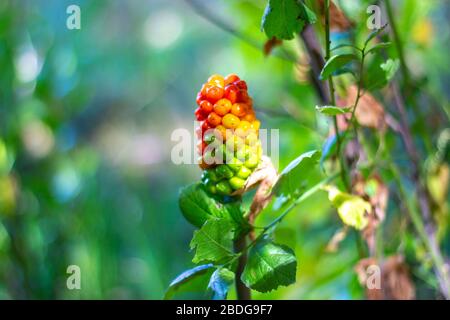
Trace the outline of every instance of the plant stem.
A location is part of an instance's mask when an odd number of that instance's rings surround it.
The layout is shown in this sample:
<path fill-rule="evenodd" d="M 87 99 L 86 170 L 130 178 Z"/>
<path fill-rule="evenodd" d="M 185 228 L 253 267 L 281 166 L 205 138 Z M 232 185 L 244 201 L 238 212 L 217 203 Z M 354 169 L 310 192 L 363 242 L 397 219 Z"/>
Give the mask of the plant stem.
<path fill-rule="evenodd" d="M 434 233 L 430 235 L 430 230 L 421 218 L 420 214 L 417 210 L 415 205 L 411 202 L 410 198 L 402 183 L 398 168 L 391 159 L 391 162 L 390 168 L 402 197 L 405 199 L 406 205 L 413 224 L 418 232 L 419 236 L 429 252 L 433 263 L 435 271 L 440 287 L 442 293 L 448 301 L 450 298 L 450 284 L 448 270 L 436 240 Z"/>
<path fill-rule="evenodd" d="M 334 129 L 336 137 L 336 154 L 339 160 L 340 166 L 341 178 L 343 183 L 347 190 L 350 190 L 350 186 L 347 179 L 346 168 L 344 159 L 341 155 L 341 138 L 339 132 L 337 120 L 337 116 L 333 116 L 333 121 Z M 328 61 L 330 57 L 330 18 L 329 7 L 330 5 L 329 0 L 325 0 L 325 60 Z M 328 80 L 329 89 L 330 93 L 330 102 L 332 106 L 336 106 L 334 84 L 332 75 Z"/>
<path fill-rule="evenodd" d="M 265 233 L 277 224 L 282 221 L 287 214 L 298 205 L 307 199 L 319 190 L 325 185 L 327 184 L 336 178 L 340 175 L 340 171 L 328 177 L 315 185 L 304 193 L 298 198 L 278 217 L 263 229 L 262 233 Z M 261 234 L 257 237 L 260 238 Z"/>
<path fill-rule="evenodd" d="M 244 235 L 235 241 L 234 246 L 235 252 L 240 252 L 241 254 L 239 255 L 237 268 L 236 271 L 235 282 L 237 297 L 238 300 L 251 300 L 251 292 L 249 288 L 242 282 L 241 277 L 243 271 L 245 267 L 247 261 L 246 242 L 246 235 Z"/>

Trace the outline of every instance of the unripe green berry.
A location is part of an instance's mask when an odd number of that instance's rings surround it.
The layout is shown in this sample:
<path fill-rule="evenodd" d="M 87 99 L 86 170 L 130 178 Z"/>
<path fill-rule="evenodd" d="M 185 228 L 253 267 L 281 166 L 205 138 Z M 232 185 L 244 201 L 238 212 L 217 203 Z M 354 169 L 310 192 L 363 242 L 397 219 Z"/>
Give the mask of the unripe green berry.
<path fill-rule="evenodd" d="M 251 169 L 255 168 L 258 164 L 259 160 L 259 157 L 257 155 L 253 154 L 251 155 L 250 155 L 249 159 L 244 162 L 244 166 L 250 169 Z"/>
<path fill-rule="evenodd" d="M 238 159 L 234 157 L 227 165 L 235 172 L 237 172 L 242 168 L 243 164 L 243 162 Z"/>
<path fill-rule="evenodd" d="M 216 184 L 216 189 L 217 193 L 224 195 L 228 195 L 232 193 L 233 190 L 232 189 L 229 182 L 225 180 L 223 180 Z"/>
<path fill-rule="evenodd" d="M 216 167 L 216 173 L 218 177 L 223 178 L 229 179 L 229 178 L 233 177 L 234 174 L 232 170 L 228 165 L 223 164 Z"/>
<path fill-rule="evenodd" d="M 237 173 L 236 176 L 242 179 L 246 179 L 252 172 L 251 170 L 244 166 L 241 166 L 241 167 Z"/>
<path fill-rule="evenodd" d="M 243 188 L 245 184 L 245 180 L 237 177 L 232 177 L 229 181 L 229 183 L 234 190 L 237 190 Z"/>

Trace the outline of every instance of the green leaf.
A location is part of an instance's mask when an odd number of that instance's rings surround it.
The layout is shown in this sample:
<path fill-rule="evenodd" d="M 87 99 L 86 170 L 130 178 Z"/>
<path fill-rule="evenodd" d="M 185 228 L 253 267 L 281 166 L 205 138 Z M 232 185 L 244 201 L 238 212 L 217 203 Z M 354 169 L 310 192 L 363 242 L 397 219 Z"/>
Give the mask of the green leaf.
<path fill-rule="evenodd" d="M 235 278 L 235 274 L 231 270 L 224 268 L 219 268 L 212 274 L 208 287 L 213 293 L 212 299 L 217 300 L 225 300 L 227 296 L 229 288 L 233 283 Z"/>
<path fill-rule="evenodd" d="M 299 196 L 301 189 L 306 187 L 307 181 L 310 175 L 320 158 L 321 152 L 317 150 L 312 150 L 314 151 L 307 152 L 303 154 L 294 160 L 280 173 L 279 178 L 277 182 L 273 188 L 274 193 L 279 197 L 283 197 L 287 198 Z"/>
<path fill-rule="evenodd" d="M 345 224 L 353 227 L 358 230 L 364 229 L 368 223 L 367 213 L 371 211 L 371 207 L 370 203 L 358 196 L 342 192 L 335 187 L 329 186 L 327 189 L 329 199 L 336 208 L 341 219 Z"/>
<path fill-rule="evenodd" d="M 241 211 L 239 202 L 223 203 L 209 194 L 202 183 L 195 183 L 181 189 L 179 199 L 179 206 L 185 218 L 192 224 L 197 227 L 201 227 L 209 217 L 229 218 L 244 228 L 246 222 Z"/>
<path fill-rule="evenodd" d="M 242 274 L 241 279 L 245 285 L 252 289 L 262 292 L 267 292 L 276 289 L 280 286 L 287 286 L 295 282 L 296 276 L 297 261 L 293 252 L 291 249 L 285 246 L 276 244 L 266 239 L 263 239 L 255 244 L 250 250 L 247 263 Z"/>
<path fill-rule="evenodd" d="M 378 50 L 389 47 L 391 44 L 391 42 L 381 42 L 383 43 L 379 43 L 374 46 L 367 51 L 366 54 L 373 53 L 374 53 Z"/>
<path fill-rule="evenodd" d="M 386 28 L 387 24 L 385 24 L 385 25 L 378 29 L 376 29 L 370 33 L 366 39 L 365 44 L 364 42 L 364 47 L 366 47 L 369 42 L 379 34 Z"/>
<path fill-rule="evenodd" d="M 354 54 L 342 54 L 338 55 L 333 56 L 327 61 L 322 70 L 319 77 L 322 80 L 324 80 L 331 76 L 334 73 L 339 72 L 339 69 L 342 68 L 348 63 L 354 60 L 358 60 L 358 56 Z"/>
<path fill-rule="evenodd" d="M 389 59 L 385 61 L 378 56 L 376 56 L 373 62 L 368 66 L 367 71 L 364 75 L 364 83 L 370 85 L 365 88 L 367 91 L 374 90 L 382 88 L 388 84 L 393 77 L 397 71 L 399 67 L 399 63 L 398 59 L 393 60 Z"/>
<path fill-rule="evenodd" d="M 208 279 L 213 269 L 213 264 L 206 264 L 204 265 L 200 265 L 193 268 L 185 271 L 173 280 L 169 286 L 165 294 L 164 299 L 170 299 L 176 294 L 202 291 L 202 288 L 206 288 L 206 283 L 202 286 L 201 283 Z"/>
<path fill-rule="evenodd" d="M 222 263 L 227 261 L 234 256 L 233 249 L 233 243 L 234 229 L 231 221 L 223 218 L 209 218 L 200 229 L 194 232 L 193 238 L 190 244 L 191 249 L 196 249 L 195 255 L 192 261 L 195 263 L 205 262 Z"/>
<path fill-rule="evenodd" d="M 306 23 L 313 23 L 316 21 L 316 17 L 313 12 L 304 5 L 301 1 L 295 0 L 269 0 L 264 13 L 261 26 L 269 39 L 275 37 L 279 39 L 289 40 L 294 38 L 294 35 L 302 30 Z"/>
<path fill-rule="evenodd" d="M 316 110 L 321 113 L 330 116 L 334 116 L 339 114 L 343 114 L 351 112 L 351 107 L 346 107 L 328 106 L 316 106 Z"/>
<path fill-rule="evenodd" d="M 330 51 L 332 51 L 343 48 L 348 47 L 352 47 L 350 48 L 357 49 L 359 51 L 361 51 L 361 49 L 360 49 L 354 45 L 352 44 L 342 43 L 330 49 Z"/>
<path fill-rule="evenodd" d="M 385 71 L 386 81 L 388 82 L 392 79 L 399 68 L 399 66 L 400 64 L 398 59 L 395 60 L 389 59 L 384 63 L 383 63 L 380 65 L 381 69 Z"/>

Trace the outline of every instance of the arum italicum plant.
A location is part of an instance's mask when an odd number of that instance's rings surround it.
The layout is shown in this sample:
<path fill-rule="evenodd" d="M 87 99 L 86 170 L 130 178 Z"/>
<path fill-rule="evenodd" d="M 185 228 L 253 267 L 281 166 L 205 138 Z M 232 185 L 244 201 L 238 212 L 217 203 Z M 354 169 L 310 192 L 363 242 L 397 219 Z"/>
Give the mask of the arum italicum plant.
<path fill-rule="evenodd" d="M 396 32 L 389 0 L 386 4 L 390 23 L 368 32 L 365 39 L 345 42 L 331 47 L 330 32 L 332 27 L 345 25 L 345 15 L 329 0 L 315 2 L 309 6 L 299 0 L 269 0 L 262 19 L 262 28 L 267 35 L 270 46 L 282 45 L 282 40 L 293 40 L 297 35 L 308 52 L 311 66 L 311 80 L 318 95 L 317 117 L 330 123 L 330 136 L 324 142 L 322 148 L 301 154 L 278 173 L 263 152 L 258 134 L 260 123 L 254 111 L 253 100 L 248 93 L 247 83 L 234 74 L 224 77 L 213 74 L 203 86 L 197 96 L 195 116 L 200 123 L 198 131 L 199 164 L 202 171 L 201 180 L 181 189 L 179 203 L 183 216 L 196 228 L 190 245 L 194 253 L 193 261 L 197 266 L 182 273 L 170 284 L 165 298 L 188 297 L 192 293 L 204 292 L 205 298 L 226 299 L 231 285 L 235 285 L 235 294 L 238 299 L 251 299 L 251 290 L 265 293 L 294 283 L 301 268 L 293 249 L 276 240 L 275 231 L 284 218 L 304 201 L 317 192 L 327 192 L 331 207 L 335 208 L 343 226 L 330 241 L 328 250 L 338 251 L 339 243 L 352 231 L 360 249 L 360 260 L 354 267 L 368 298 L 410 299 L 415 297 L 415 288 L 404 259 L 400 254 L 384 257 L 382 228 L 390 195 L 385 178 L 391 177 L 418 236 L 429 255 L 436 281 L 436 289 L 447 299 L 450 295 L 449 277 L 436 235 L 436 228 L 430 220 L 430 205 L 405 113 L 404 101 L 400 98 L 395 77 L 400 66 L 403 73 L 407 71 L 402 55 L 396 59 L 391 50 L 391 41 L 402 48 Z M 403 178 L 386 145 L 386 135 L 393 132 L 400 137 L 415 169 L 411 178 L 417 187 L 415 196 L 409 195 L 404 186 Z M 383 107 L 371 93 L 381 89 L 394 91 L 397 120 Z M 382 269 L 381 280 L 383 288 L 370 289 L 365 286 L 367 265 L 375 265 Z M 255 217 L 264 215 L 276 217 L 269 223 L 261 226 Z M 369 141 L 379 141 L 374 151 Z M 387 42 L 389 28 L 394 36 Z M 253 195 L 249 205 L 245 202 L 249 195 Z M 323 49 L 317 46 L 322 42 Z"/>

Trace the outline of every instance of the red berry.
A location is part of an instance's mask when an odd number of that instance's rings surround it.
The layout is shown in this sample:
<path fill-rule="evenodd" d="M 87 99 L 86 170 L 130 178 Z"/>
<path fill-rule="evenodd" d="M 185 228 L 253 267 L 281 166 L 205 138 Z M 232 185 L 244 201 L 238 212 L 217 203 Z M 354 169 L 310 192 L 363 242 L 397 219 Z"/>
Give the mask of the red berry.
<path fill-rule="evenodd" d="M 225 85 L 227 85 L 235 82 L 240 80 L 240 78 L 235 74 L 230 74 L 226 76 L 224 80 Z"/>
<path fill-rule="evenodd" d="M 237 101 L 245 103 L 249 101 L 249 96 L 247 91 L 245 90 L 239 90 L 238 95 Z"/>
<path fill-rule="evenodd" d="M 196 109 L 195 112 L 196 119 L 199 121 L 202 121 L 206 119 L 207 117 L 207 115 L 203 112 L 201 108 L 200 107 Z"/>
<path fill-rule="evenodd" d="M 213 103 L 212 105 L 209 101 L 205 100 L 202 100 L 200 103 L 200 107 L 205 114 L 209 114 L 213 109 Z"/>
<path fill-rule="evenodd" d="M 237 101 L 238 95 L 239 90 L 238 87 L 232 84 L 231 85 L 227 85 L 225 88 L 224 97 L 230 101 L 231 103 L 235 103 Z"/>
<path fill-rule="evenodd" d="M 195 101 L 197 101 L 197 104 L 200 105 L 200 104 L 205 97 L 203 96 L 201 90 L 198 94 L 197 92 L 197 97 Z"/>
<path fill-rule="evenodd" d="M 210 129 L 212 129 L 212 127 L 209 123 L 208 121 L 204 121 L 202 124 L 201 128 L 202 132 L 202 136 L 203 138 L 203 133 Z"/>
<path fill-rule="evenodd" d="M 203 141 L 199 141 L 197 145 L 197 153 L 198 151 L 199 155 L 202 155 L 203 154 L 205 149 L 207 146 L 207 144 Z"/>
<path fill-rule="evenodd" d="M 234 83 L 238 88 L 242 90 L 246 90 L 248 89 L 247 86 L 246 82 L 244 80 L 241 80 L 237 81 Z"/>

